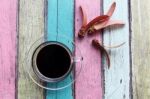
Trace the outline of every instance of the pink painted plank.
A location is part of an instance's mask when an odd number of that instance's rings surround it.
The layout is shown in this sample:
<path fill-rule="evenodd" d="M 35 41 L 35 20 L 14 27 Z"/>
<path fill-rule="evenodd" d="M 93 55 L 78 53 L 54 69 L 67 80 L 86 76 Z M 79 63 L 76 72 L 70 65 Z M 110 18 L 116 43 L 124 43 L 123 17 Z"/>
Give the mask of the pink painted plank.
<path fill-rule="evenodd" d="M 17 4 L 17 0 L 1 0 L 0 3 L 0 99 L 15 99 L 15 71 L 16 53 L 16 20 Z"/>
<path fill-rule="evenodd" d="M 95 50 L 91 44 L 92 39 L 96 38 L 99 39 L 101 38 L 100 33 L 97 34 L 93 36 L 86 36 L 83 40 L 79 40 L 77 36 L 79 30 L 81 26 L 82 19 L 81 18 L 81 14 L 79 8 L 79 6 L 82 6 L 85 10 L 87 14 L 88 18 L 88 21 L 92 20 L 94 18 L 99 15 L 100 15 L 100 0 L 93 0 L 95 1 L 87 0 L 76 0 L 75 3 L 75 40 L 76 44 L 80 49 L 82 53 L 83 57 L 83 67 L 82 71 L 75 84 L 75 98 L 78 99 L 102 99 L 102 89 L 101 66 L 101 56 L 99 51 L 97 50 Z M 76 72 L 79 70 L 78 65 L 76 65 Z M 78 49 L 76 49 L 76 56 L 78 56 Z"/>

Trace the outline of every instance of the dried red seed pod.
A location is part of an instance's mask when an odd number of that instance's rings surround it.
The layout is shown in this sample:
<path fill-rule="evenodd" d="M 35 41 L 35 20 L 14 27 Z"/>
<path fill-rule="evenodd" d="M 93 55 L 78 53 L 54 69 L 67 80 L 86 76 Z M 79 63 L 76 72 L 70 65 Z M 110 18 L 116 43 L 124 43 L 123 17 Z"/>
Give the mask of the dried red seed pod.
<path fill-rule="evenodd" d="M 110 18 L 113 14 L 116 7 L 116 2 L 113 2 L 108 11 L 108 12 L 105 14 L 109 16 L 108 20 L 106 20 L 103 22 L 98 22 L 91 27 L 93 28 L 90 28 L 89 32 L 88 30 L 88 34 L 92 34 L 102 29 L 112 25 L 119 25 L 124 23 L 120 21 L 116 21 L 115 19 L 115 21 L 111 21 L 109 20 Z"/>
<path fill-rule="evenodd" d="M 92 34 L 97 31 L 107 26 L 103 26 L 100 28 L 96 29 L 95 30 L 94 25 L 99 24 L 100 24 L 100 25 L 104 23 L 104 22 L 107 23 L 114 12 L 114 11 L 116 7 L 116 2 L 113 2 L 108 11 L 106 15 L 104 15 L 98 16 L 91 21 L 87 24 L 87 16 L 83 8 L 80 6 L 80 8 L 82 15 L 82 21 L 83 19 L 81 29 L 79 31 L 78 36 L 80 37 L 84 37 L 87 31 L 88 31 L 88 34 Z"/>
<path fill-rule="evenodd" d="M 78 37 L 80 37 L 81 38 L 85 36 L 86 30 L 87 20 L 87 16 L 83 8 L 81 7 L 83 6 L 80 6 L 80 10 L 82 15 L 82 21 L 83 19 L 81 28 L 78 33 Z"/>
<path fill-rule="evenodd" d="M 100 23 L 102 23 L 109 20 L 110 17 L 107 15 L 101 15 L 99 16 L 98 16 L 89 22 L 86 26 L 87 29 L 88 27 L 88 29 L 94 25 Z"/>
<path fill-rule="evenodd" d="M 94 34 L 96 32 L 108 27 L 117 25 L 118 26 L 123 26 L 125 23 L 120 20 L 109 20 L 108 22 L 104 22 L 99 24 L 94 24 L 96 25 L 92 26 L 88 32 L 88 34 Z"/>
<path fill-rule="evenodd" d="M 82 21 L 83 19 L 82 23 L 82 27 L 85 27 L 87 24 L 87 15 L 82 7 L 83 6 L 80 6 L 80 10 L 82 15 Z"/>
<path fill-rule="evenodd" d="M 92 44 L 94 47 L 99 49 L 106 54 L 108 64 L 108 68 L 110 68 L 110 58 L 108 53 L 104 47 L 100 44 L 98 40 L 94 39 L 92 40 Z"/>
<path fill-rule="evenodd" d="M 98 30 L 94 29 L 93 25 L 90 29 L 89 27 L 89 30 L 86 32 L 90 35 L 96 32 Z"/>
<path fill-rule="evenodd" d="M 109 16 L 107 15 L 102 15 L 95 18 L 87 24 L 87 16 L 85 12 L 81 6 L 80 8 L 82 15 L 82 21 L 83 19 L 81 28 L 78 33 L 78 37 L 82 38 L 83 37 L 85 36 L 87 31 L 95 24 L 101 22 L 103 22 L 109 19 Z"/>
<path fill-rule="evenodd" d="M 116 2 L 113 2 L 108 11 L 106 15 L 110 16 L 110 18 L 113 14 L 116 7 Z"/>
<path fill-rule="evenodd" d="M 79 38 L 83 38 L 85 36 L 86 30 L 83 28 L 82 27 L 79 31 L 78 36 Z"/>
<path fill-rule="evenodd" d="M 91 21 L 85 26 L 82 26 L 80 30 L 79 31 L 78 36 L 80 37 L 84 37 L 86 35 L 87 31 L 90 31 L 91 30 L 93 25 L 99 22 L 104 22 L 108 20 L 109 18 L 110 17 L 106 15 L 103 15 L 99 16 L 95 18 Z"/>

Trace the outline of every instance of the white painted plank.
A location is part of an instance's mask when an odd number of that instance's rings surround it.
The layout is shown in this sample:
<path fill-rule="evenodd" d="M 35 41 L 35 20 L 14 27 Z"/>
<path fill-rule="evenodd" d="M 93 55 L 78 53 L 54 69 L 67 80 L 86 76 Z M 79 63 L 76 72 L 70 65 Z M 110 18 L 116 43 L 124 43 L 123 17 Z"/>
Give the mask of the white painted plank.
<path fill-rule="evenodd" d="M 105 60 L 105 66 L 104 64 L 105 72 L 105 93 L 104 95 L 105 99 L 129 99 L 129 91 L 130 77 L 129 72 L 130 74 L 130 64 L 129 45 L 129 26 L 128 15 L 129 17 L 128 10 L 128 0 L 115 0 L 117 5 L 114 13 L 111 19 L 111 20 L 116 19 L 120 19 L 124 21 L 125 22 L 125 26 L 121 28 L 116 26 L 110 27 L 106 29 L 105 28 L 103 39 L 104 37 L 104 39 L 103 43 L 106 45 L 114 45 L 119 44 L 123 42 L 126 42 L 125 45 L 121 46 L 120 48 L 112 49 L 111 49 L 108 51 L 110 55 L 111 63 L 110 69 L 107 68 L 107 63 Z M 104 13 L 106 13 L 113 2 L 113 0 L 104 0 L 103 3 L 104 9 Z"/>
<path fill-rule="evenodd" d="M 132 71 L 133 77 L 132 75 L 133 91 L 133 99 L 150 99 L 150 63 L 150 0 L 131 0 L 131 4 L 132 20 L 131 24 L 132 34 L 132 44 L 131 42 L 132 50 Z"/>
<path fill-rule="evenodd" d="M 44 37 L 44 0 L 35 0 L 37 1 L 31 0 L 20 0 L 19 9 L 19 39 L 18 58 L 18 74 L 17 91 L 18 92 L 17 97 L 19 99 L 42 99 L 44 98 L 43 93 L 44 93 L 43 89 L 38 86 L 34 83 L 33 82 L 28 75 L 26 71 L 25 73 L 25 68 L 23 68 L 27 65 L 22 63 L 24 62 L 28 52 L 30 48 L 36 40 L 37 41 L 40 37 Z"/>

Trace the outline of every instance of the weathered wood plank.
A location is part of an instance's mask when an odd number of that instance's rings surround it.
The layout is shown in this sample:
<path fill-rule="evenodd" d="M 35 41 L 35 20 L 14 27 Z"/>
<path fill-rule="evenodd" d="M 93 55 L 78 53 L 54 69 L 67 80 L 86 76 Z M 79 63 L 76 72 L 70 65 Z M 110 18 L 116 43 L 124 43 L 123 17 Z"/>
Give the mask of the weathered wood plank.
<path fill-rule="evenodd" d="M 16 50 L 17 50 L 16 46 L 17 42 L 16 44 L 17 38 L 16 40 L 17 33 L 16 28 L 17 24 L 16 20 L 17 12 L 17 0 L 1 0 L 0 3 L 0 98 L 3 99 L 15 99 L 15 72 L 16 66 L 15 68 L 16 62 Z"/>
<path fill-rule="evenodd" d="M 19 14 L 19 54 L 18 59 L 19 63 L 18 72 L 18 99 L 43 99 L 43 89 L 42 89 L 32 82 L 27 73 L 27 72 L 24 71 L 24 65 L 26 65 L 22 63 L 24 60 L 26 56 L 29 49 L 32 45 L 38 38 L 43 36 L 44 34 L 44 0 L 20 0 L 19 11 L 20 11 Z"/>
<path fill-rule="evenodd" d="M 124 45 L 119 48 L 114 49 L 110 49 L 109 52 L 111 61 L 111 65 L 109 70 L 107 67 L 107 63 L 104 65 L 105 69 L 105 90 L 105 96 L 104 94 L 105 99 L 129 99 L 129 91 L 130 77 L 129 72 L 130 74 L 130 64 L 129 45 L 129 23 L 128 18 L 129 14 L 128 9 L 128 0 L 115 0 L 116 2 L 116 8 L 111 20 L 115 19 L 119 19 L 124 21 L 125 22 L 125 26 L 121 28 L 120 28 L 116 26 L 105 29 L 103 39 L 104 37 L 104 42 L 103 40 L 104 45 L 108 45 L 109 46 L 119 44 L 123 42 L 126 42 L 125 45 Z M 104 0 L 103 3 L 104 9 L 104 13 L 106 13 L 113 2 L 113 0 Z"/>
<path fill-rule="evenodd" d="M 149 66 L 150 58 L 150 27 L 149 29 L 150 23 L 150 9 L 149 4 L 150 6 L 150 1 L 148 0 L 131 0 L 131 10 L 132 20 L 131 24 L 132 34 L 132 44 L 131 42 L 132 50 L 132 70 L 133 74 L 132 78 L 133 88 L 133 99 L 149 99 L 150 97 L 150 74 L 149 76 L 150 70 Z"/>
<path fill-rule="evenodd" d="M 65 39 L 64 41 L 63 38 L 60 38 L 61 34 L 63 36 L 65 36 L 71 40 L 73 41 L 74 25 L 74 0 L 48 0 L 48 17 L 47 15 L 48 20 L 47 31 L 48 29 L 47 39 L 51 41 L 52 40 L 57 40 L 65 44 L 66 45 L 73 51 L 72 45 L 68 44 Z M 73 91 L 72 86 L 70 86 L 62 90 L 54 91 L 47 91 L 46 94 L 46 99 L 73 99 Z M 66 82 L 68 82 L 72 81 L 71 75 L 70 75 L 63 81 L 53 85 L 54 86 L 61 86 L 65 85 Z M 51 86 L 51 84 L 48 84 L 48 86 Z M 60 35 L 59 37 L 56 36 Z"/>
<path fill-rule="evenodd" d="M 85 10 L 87 14 L 88 18 L 88 21 L 92 20 L 94 18 L 99 15 L 100 15 L 100 4 L 101 6 L 100 0 L 93 0 L 95 1 L 87 0 L 76 0 L 75 3 L 75 36 L 76 34 L 75 42 L 76 44 L 80 49 L 82 53 L 83 57 L 83 66 L 82 71 L 75 84 L 75 95 L 76 99 L 102 99 L 102 85 L 101 80 L 102 82 L 101 75 L 101 58 L 100 51 L 96 50 L 91 44 L 92 39 L 95 38 L 100 39 L 100 33 L 95 34 L 97 35 L 89 36 L 85 37 L 83 40 L 79 40 L 77 37 L 77 34 L 81 26 L 82 19 L 81 18 L 81 13 L 79 9 L 79 6 L 82 6 Z M 76 56 L 78 56 L 79 51 L 80 50 L 76 49 Z M 77 64 L 76 67 L 76 71 L 80 70 L 79 69 Z"/>

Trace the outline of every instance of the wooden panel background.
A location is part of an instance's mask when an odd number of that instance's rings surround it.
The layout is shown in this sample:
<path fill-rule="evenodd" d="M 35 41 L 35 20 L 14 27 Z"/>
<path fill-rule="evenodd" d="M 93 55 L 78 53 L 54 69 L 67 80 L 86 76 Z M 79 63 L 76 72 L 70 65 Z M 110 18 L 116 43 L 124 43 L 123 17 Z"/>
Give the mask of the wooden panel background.
<path fill-rule="evenodd" d="M 105 87 L 105 99 L 129 99 L 130 97 L 129 98 L 130 78 L 130 65 L 129 46 L 129 19 L 128 7 L 129 5 L 128 0 L 116 0 L 114 1 L 116 1 L 116 8 L 114 13 L 111 19 L 112 20 L 118 19 L 123 21 L 124 23 L 125 21 L 125 25 L 124 27 L 120 27 L 114 26 L 104 30 L 103 43 L 105 45 L 115 45 L 125 42 L 125 45 L 124 45 L 119 48 L 113 49 L 109 49 L 108 51 L 110 55 L 110 59 L 111 63 L 110 69 L 106 68 L 107 66 L 108 68 L 107 64 L 108 63 L 104 64 L 105 70 L 105 83 L 104 81 Z M 104 13 L 106 13 L 113 2 L 114 0 L 109 0 L 104 0 L 103 3 L 104 9 Z"/>
<path fill-rule="evenodd" d="M 15 78 L 16 60 L 16 54 L 17 46 L 16 48 L 17 38 L 16 40 L 17 34 L 16 29 L 17 23 L 16 21 L 17 17 L 17 0 L 1 0 L 0 3 L 0 99 L 15 99 L 15 82 L 16 76 Z"/>
<path fill-rule="evenodd" d="M 111 67 L 112 68 L 108 69 L 104 58 L 102 56 L 102 66 L 101 63 L 101 56 L 100 52 L 95 50 L 91 45 L 91 40 L 94 38 L 100 39 L 102 41 L 100 33 L 91 37 L 86 37 L 82 40 L 77 39 L 77 33 L 81 25 L 81 17 L 79 9 L 80 4 L 86 11 L 88 16 L 88 20 L 90 20 L 101 13 L 103 8 L 105 14 L 108 9 L 113 1 L 114 0 L 93 0 L 95 1 L 87 0 L 8 0 L 1 0 L 0 5 L 0 99 L 63 99 L 130 99 L 149 99 L 150 95 L 150 78 L 149 74 L 150 72 L 149 68 L 150 54 L 150 36 L 149 31 L 150 21 L 150 14 L 149 10 L 150 0 L 144 0 L 143 1 L 137 0 L 115 0 L 117 4 L 117 7 L 113 16 L 112 19 L 120 19 L 125 22 L 125 26 L 121 28 L 116 26 L 108 28 L 104 30 L 103 40 L 103 44 L 108 45 L 115 45 L 126 41 L 125 45 L 119 48 L 115 49 L 108 50 L 111 57 Z M 57 38 L 51 36 L 56 33 L 59 34 L 63 33 L 64 34 L 71 39 L 75 39 L 76 45 L 78 45 L 83 55 L 83 70 L 75 84 L 75 87 L 71 86 L 66 89 L 59 91 L 45 91 L 37 86 L 28 78 L 27 74 L 24 70 L 22 61 L 23 62 L 27 52 L 33 43 L 40 37 L 45 35 L 48 40 L 55 39 Z M 67 78 L 66 82 L 72 80 L 72 75 Z M 48 16 L 44 16 L 45 11 L 48 11 Z M 104 66 L 104 76 L 101 72 Z M 48 4 L 48 9 L 47 7 L 45 2 L 49 3 Z M 47 21 L 43 20 L 47 17 Z M 17 19 L 19 22 L 17 27 Z M 71 48 L 72 52 L 75 49 Z M 78 51 L 76 48 L 76 55 Z M 61 85 L 65 83 L 62 81 Z M 18 9 L 16 8 L 18 3 Z M 17 33 L 17 29 L 18 27 L 18 35 Z M 47 34 L 43 32 L 47 31 Z M 59 84 L 55 85 L 59 87 Z M 44 27 L 45 23 L 47 25 Z M 47 30 L 44 30 L 45 27 Z"/>
<path fill-rule="evenodd" d="M 82 6 L 85 10 L 87 14 L 88 18 L 88 21 L 92 20 L 94 18 L 99 15 L 100 15 L 101 4 L 100 0 L 94 0 L 94 2 L 90 0 L 75 0 L 75 42 L 76 44 L 80 49 L 83 56 L 83 64 L 82 71 L 75 84 L 75 98 L 78 99 L 102 99 L 102 85 L 101 80 L 102 82 L 101 75 L 101 58 L 100 51 L 95 49 L 91 44 L 92 39 L 97 38 L 99 41 L 100 39 L 100 33 L 98 33 L 95 35 L 91 36 L 87 36 L 83 39 L 82 40 L 78 39 L 77 34 L 80 28 L 82 23 L 81 14 L 80 9 L 79 11 L 79 6 Z M 79 70 L 78 66 L 76 66 L 76 70 Z M 78 50 L 78 48 L 76 51 L 77 54 Z"/>
<path fill-rule="evenodd" d="M 150 29 L 150 9 L 149 4 L 150 6 L 150 1 L 148 0 L 131 0 L 131 7 L 132 23 L 131 21 L 132 27 L 131 25 L 132 33 L 132 53 L 132 71 L 133 77 L 132 75 L 133 83 L 133 99 L 149 99 L 150 97 L 150 66 Z"/>
<path fill-rule="evenodd" d="M 47 13 L 48 11 L 47 22 L 47 40 L 52 41 L 58 41 L 64 44 L 73 51 L 72 45 L 69 45 L 71 44 L 67 42 L 66 38 L 69 38 L 69 40 L 73 41 L 74 35 L 74 2 L 73 0 L 48 0 L 48 6 Z M 70 86 L 66 88 L 58 91 L 46 91 L 46 99 L 74 99 L 73 94 L 74 90 L 72 86 Z M 72 75 L 70 75 L 63 81 L 53 85 L 54 86 L 60 87 L 61 86 L 65 86 L 66 84 L 67 83 L 72 81 Z M 48 84 L 48 86 L 51 86 L 53 84 Z M 65 36 L 65 40 L 63 37 L 63 36 Z M 62 37 L 60 37 L 61 35 Z"/>
<path fill-rule="evenodd" d="M 20 0 L 19 9 L 19 46 L 19 50 L 18 55 L 19 53 L 18 60 L 19 65 L 18 68 L 18 82 L 15 83 L 18 83 L 18 93 L 17 98 L 20 99 L 43 99 L 43 89 L 42 89 L 38 86 L 33 83 L 29 77 L 27 73 L 24 69 L 26 68 L 22 67 L 26 65 L 22 63 L 24 62 L 24 61 L 28 52 L 28 51 L 34 42 L 41 37 L 44 36 L 44 0 L 35 0 L 37 1 L 29 0 Z"/>

